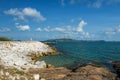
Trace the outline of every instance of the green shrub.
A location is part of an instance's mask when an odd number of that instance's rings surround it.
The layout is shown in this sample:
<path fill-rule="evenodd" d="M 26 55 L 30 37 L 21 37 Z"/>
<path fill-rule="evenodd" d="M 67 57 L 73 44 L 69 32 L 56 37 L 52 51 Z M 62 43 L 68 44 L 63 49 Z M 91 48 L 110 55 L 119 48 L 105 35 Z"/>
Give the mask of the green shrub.
<path fill-rule="evenodd" d="M 11 41 L 13 40 L 5 37 L 0 37 L 0 41 Z"/>

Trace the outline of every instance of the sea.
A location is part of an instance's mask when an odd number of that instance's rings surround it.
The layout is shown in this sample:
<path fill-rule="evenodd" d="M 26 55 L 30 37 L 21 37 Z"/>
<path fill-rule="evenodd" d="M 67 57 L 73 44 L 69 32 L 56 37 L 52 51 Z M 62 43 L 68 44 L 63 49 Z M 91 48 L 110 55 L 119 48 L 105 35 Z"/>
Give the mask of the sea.
<path fill-rule="evenodd" d="M 47 64 L 51 64 L 57 67 L 71 67 L 78 66 L 86 64 L 99 64 L 112 70 L 112 67 L 111 62 L 116 61 L 120 61 L 120 42 L 106 41 L 62 41 L 58 42 L 54 41 L 56 42 L 51 42 L 47 43 L 51 46 L 53 46 L 58 50 L 58 54 L 56 55 L 48 56 L 39 58 L 39 60 L 43 60 L 46 61 Z"/>

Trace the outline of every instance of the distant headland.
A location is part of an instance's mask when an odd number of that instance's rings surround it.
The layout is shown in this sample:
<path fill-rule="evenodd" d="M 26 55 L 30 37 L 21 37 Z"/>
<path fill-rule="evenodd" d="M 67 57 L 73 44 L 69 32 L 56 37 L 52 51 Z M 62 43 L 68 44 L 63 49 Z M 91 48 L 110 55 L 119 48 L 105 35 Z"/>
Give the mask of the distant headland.
<path fill-rule="evenodd" d="M 97 42 L 95 41 L 105 42 L 105 40 L 80 40 L 68 38 L 60 38 L 58 39 L 53 39 L 42 41 L 45 42 L 68 42 L 75 41 L 88 42 Z"/>

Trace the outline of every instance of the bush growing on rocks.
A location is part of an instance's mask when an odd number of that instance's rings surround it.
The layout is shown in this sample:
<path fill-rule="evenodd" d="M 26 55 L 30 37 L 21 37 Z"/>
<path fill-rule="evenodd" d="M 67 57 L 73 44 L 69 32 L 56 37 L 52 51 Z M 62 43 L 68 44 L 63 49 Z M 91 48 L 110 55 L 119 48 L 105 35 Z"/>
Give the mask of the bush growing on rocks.
<path fill-rule="evenodd" d="M 14 40 L 4 37 L 0 37 L 0 41 L 12 41 Z"/>

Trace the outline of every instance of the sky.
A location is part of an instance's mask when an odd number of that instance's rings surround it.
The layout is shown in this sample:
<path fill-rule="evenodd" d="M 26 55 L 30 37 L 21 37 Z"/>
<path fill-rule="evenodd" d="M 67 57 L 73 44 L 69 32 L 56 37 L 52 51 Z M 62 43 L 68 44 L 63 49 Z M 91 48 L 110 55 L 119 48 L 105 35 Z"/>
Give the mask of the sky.
<path fill-rule="evenodd" d="M 31 40 L 29 39 L 38 40 L 43 40 L 63 38 L 69 38 L 81 40 L 101 40 L 116 41 L 120 41 L 120 0 L 0 0 L 0 36 L 3 37 L 8 37 L 15 40 Z"/>

